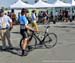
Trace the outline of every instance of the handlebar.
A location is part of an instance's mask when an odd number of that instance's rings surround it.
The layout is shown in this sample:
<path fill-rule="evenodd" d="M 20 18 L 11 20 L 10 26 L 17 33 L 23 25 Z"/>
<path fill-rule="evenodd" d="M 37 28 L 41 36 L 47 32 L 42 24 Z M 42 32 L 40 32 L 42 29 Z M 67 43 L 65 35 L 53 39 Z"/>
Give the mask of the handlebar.
<path fill-rule="evenodd" d="M 50 26 L 48 25 L 46 26 L 44 27 L 46 28 L 50 28 Z"/>
<path fill-rule="evenodd" d="M 48 32 L 48 29 L 51 27 L 48 25 L 46 26 L 45 27 L 45 32 Z"/>
<path fill-rule="evenodd" d="M 45 27 L 45 30 L 44 31 L 42 30 L 35 31 L 31 30 L 29 30 L 33 33 L 45 32 L 48 32 L 48 29 L 51 27 L 48 25 L 43 27 Z"/>

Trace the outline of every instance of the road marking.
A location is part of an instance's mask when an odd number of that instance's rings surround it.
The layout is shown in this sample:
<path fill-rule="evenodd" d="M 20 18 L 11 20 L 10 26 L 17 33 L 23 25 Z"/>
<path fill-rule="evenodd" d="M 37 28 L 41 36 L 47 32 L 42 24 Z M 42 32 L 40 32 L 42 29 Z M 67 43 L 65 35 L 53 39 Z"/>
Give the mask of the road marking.
<path fill-rule="evenodd" d="M 54 63 L 60 62 L 64 62 L 62 63 L 67 62 L 71 62 L 75 63 L 75 60 L 44 60 L 41 62 L 47 63 L 54 62 L 52 63 L 56 62 Z"/>

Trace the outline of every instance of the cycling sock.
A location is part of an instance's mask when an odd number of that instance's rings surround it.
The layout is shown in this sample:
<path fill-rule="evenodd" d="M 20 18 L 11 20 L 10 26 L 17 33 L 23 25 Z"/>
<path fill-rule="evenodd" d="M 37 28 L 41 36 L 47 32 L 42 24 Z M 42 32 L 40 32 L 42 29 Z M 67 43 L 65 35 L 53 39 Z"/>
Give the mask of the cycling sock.
<path fill-rule="evenodd" d="M 24 50 L 22 50 L 22 55 L 24 55 Z"/>

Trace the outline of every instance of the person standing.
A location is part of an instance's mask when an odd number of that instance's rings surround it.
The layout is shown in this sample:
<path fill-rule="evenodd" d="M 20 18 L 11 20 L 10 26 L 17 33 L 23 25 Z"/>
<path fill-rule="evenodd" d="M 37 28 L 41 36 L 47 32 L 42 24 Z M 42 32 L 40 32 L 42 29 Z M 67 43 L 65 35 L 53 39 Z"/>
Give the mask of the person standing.
<path fill-rule="evenodd" d="M 9 16 L 5 15 L 4 14 L 4 10 L 2 9 L 0 9 L 0 34 L 3 46 L 2 47 L 3 50 L 6 50 L 6 41 L 5 41 L 7 37 L 9 48 L 12 49 L 12 46 L 10 38 L 10 31 L 13 27 L 11 18 Z"/>
<path fill-rule="evenodd" d="M 36 20 L 37 22 L 37 18 L 36 15 L 35 10 L 32 10 L 32 27 L 34 27 L 34 29 L 38 31 L 38 26 Z"/>
<path fill-rule="evenodd" d="M 14 9 L 12 9 L 11 14 L 11 18 L 14 26 L 16 23 L 16 14 L 14 13 Z"/>

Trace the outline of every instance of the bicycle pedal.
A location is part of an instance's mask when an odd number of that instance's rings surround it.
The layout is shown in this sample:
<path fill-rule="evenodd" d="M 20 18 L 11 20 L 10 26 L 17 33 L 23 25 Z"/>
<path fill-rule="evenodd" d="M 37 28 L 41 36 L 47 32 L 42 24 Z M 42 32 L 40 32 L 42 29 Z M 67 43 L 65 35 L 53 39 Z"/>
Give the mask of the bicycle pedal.
<path fill-rule="evenodd" d="M 28 50 L 31 51 L 33 47 L 32 46 L 28 46 Z"/>

